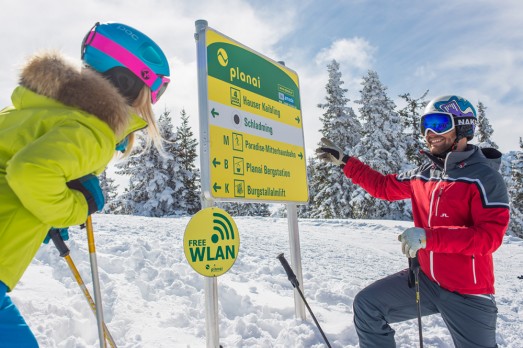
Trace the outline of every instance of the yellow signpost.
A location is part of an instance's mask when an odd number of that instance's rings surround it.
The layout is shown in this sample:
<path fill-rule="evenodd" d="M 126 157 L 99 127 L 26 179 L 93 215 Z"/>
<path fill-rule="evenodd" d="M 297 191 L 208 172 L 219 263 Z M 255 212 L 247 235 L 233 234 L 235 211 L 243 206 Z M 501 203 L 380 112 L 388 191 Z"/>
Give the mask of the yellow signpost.
<path fill-rule="evenodd" d="M 233 221 L 225 212 L 212 207 L 215 200 L 225 201 L 286 203 L 292 266 L 302 288 L 303 284 L 296 204 L 308 202 L 308 191 L 306 161 L 298 75 L 283 64 L 270 59 L 210 28 L 205 20 L 197 20 L 196 28 L 199 108 L 200 120 L 200 151 L 202 198 L 202 211 L 194 216 L 187 227 L 184 242 L 185 255 L 193 268 L 205 277 L 206 334 L 208 348 L 219 348 L 219 329 L 217 277 L 232 267 L 239 249 L 239 237 Z M 305 306 L 295 292 L 296 317 L 305 320 Z M 215 220 L 223 221 L 223 225 Z"/>
<path fill-rule="evenodd" d="M 208 199 L 235 201 L 307 202 L 308 198 L 306 166 L 298 77 L 296 73 L 279 63 L 270 60 L 225 36 L 207 27 L 205 38 L 206 60 L 205 92 L 207 96 L 207 117 L 202 118 L 200 128 L 205 133 L 202 139 L 209 139 L 206 143 L 201 143 L 208 158 L 202 160 L 202 189 Z"/>
<path fill-rule="evenodd" d="M 234 263 L 238 255 L 240 240 L 238 230 L 234 221 L 226 211 L 215 207 L 207 208 L 201 210 L 192 217 L 186 228 L 183 241 L 185 257 L 193 269 L 200 274 L 207 277 L 214 277 L 222 275 L 230 269 Z"/>

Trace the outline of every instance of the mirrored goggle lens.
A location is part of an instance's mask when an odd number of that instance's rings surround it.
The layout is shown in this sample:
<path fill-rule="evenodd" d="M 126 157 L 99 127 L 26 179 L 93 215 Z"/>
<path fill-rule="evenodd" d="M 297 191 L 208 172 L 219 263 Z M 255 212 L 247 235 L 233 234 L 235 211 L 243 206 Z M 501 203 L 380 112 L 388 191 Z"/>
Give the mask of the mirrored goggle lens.
<path fill-rule="evenodd" d="M 421 131 L 424 136 L 429 129 L 435 133 L 442 134 L 448 132 L 454 128 L 454 122 L 452 114 L 442 113 L 434 113 L 430 114 L 422 115 L 421 122 Z"/>
<path fill-rule="evenodd" d="M 167 88 L 170 81 L 170 79 L 166 77 L 162 77 L 162 83 L 160 87 L 155 91 L 151 93 L 152 101 L 153 104 L 155 104 L 160 98 L 163 94 Z"/>

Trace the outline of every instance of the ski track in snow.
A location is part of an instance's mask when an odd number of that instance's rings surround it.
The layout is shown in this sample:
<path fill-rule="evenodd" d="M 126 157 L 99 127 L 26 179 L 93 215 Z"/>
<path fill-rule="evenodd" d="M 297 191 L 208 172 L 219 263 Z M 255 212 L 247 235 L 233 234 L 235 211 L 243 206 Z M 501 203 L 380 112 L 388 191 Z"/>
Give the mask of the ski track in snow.
<path fill-rule="evenodd" d="M 183 234 L 190 218 L 149 218 L 130 216 L 94 215 L 93 220 L 105 321 L 118 347 L 206 347 L 204 279 L 188 265 L 183 252 Z M 294 291 L 276 255 L 283 252 L 290 261 L 287 219 L 276 218 L 238 217 L 236 221 L 240 235 L 240 249 L 234 266 L 218 279 L 220 330 L 220 343 L 225 347 L 327 347 L 309 312 L 306 321 L 296 319 L 294 313 Z M 401 253 L 397 235 L 410 226 L 410 222 L 379 220 L 306 220 L 299 220 L 304 295 L 327 337 L 333 347 L 358 347 L 358 341 L 352 320 L 352 301 L 359 290 L 376 280 L 407 267 L 407 260 Z M 78 348 L 99 346 L 95 318 L 65 261 L 61 259 L 53 245 L 44 245 L 11 296 L 34 331 L 41 347 Z M 523 241 L 513 237 L 505 237 L 505 242 L 495 254 L 498 313 L 498 344 L 502 347 L 523 347 L 523 310 L 522 281 L 516 277 L 523 274 Z M 91 273 L 85 231 L 73 226 L 68 243 L 72 258 L 92 295 Z M 441 316 L 433 315 L 422 319 L 425 347 L 454 347 Z M 417 319 L 393 325 L 398 348 L 419 346 Z"/>

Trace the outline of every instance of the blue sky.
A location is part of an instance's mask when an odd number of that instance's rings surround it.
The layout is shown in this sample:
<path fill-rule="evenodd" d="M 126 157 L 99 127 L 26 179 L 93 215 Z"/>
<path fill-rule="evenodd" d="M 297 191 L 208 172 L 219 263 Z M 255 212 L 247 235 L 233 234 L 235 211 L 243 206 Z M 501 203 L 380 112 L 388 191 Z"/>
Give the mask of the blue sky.
<path fill-rule="evenodd" d="M 240 0 L 202 1 L 161 0 L 139 1 L 104 0 L 51 2 L 39 0 L 20 0 L 2 4 L 0 19 L 3 27 L 1 36 L 4 46 L 0 54 L 0 106 L 10 104 L 10 94 L 17 81 L 18 67 L 32 52 L 42 49 L 58 49 L 70 57 L 78 58 L 80 42 L 85 32 L 97 21 L 120 21 L 140 29 L 157 41 L 169 57 L 173 83 L 156 108 L 159 113 L 167 108 L 176 116 L 183 107 L 191 117 L 194 130 L 198 135 L 198 122 L 195 42 L 193 38 L 195 19 L 206 19 L 211 27 L 277 61 L 282 60 L 300 76 L 305 141 L 309 157 L 319 140 L 320 116 L 322 111 L 315 106 L 324 101 L 327 78 L 326 64 L 333 58 L 339 61 L 352 107 L 357 111 L 358 105 L 351 103 L 359 98 L 360 78 L 370 69 L 377 71 L 391 98 L 401 106 L 398 95 L 408 92 L 416 98 L 429 89 L 429 98 L 444 94 L 459 94 L 475 104 L 480 100 L 487 108 L 487 115 L 494 129 L 493 139 L 504 152 L 518 149 L 518 139 L 523 136 L 523 127 L 520 114 L 523 108 L 523 52 L 521 22 L 523 2 L 516 0 L 409 1 L 405 0 L 305 1 Z"/>

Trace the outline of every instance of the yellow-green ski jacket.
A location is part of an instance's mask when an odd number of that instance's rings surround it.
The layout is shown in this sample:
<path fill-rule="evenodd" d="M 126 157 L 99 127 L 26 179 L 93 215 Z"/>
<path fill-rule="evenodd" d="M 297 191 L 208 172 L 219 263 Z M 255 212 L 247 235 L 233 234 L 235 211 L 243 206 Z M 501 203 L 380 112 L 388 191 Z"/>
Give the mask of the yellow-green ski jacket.
<path fill-rule="evenodd" d="M 67 227 L 84 223 L 87 217 L 87 203 L 82 193 L 68 188 L 66 183 L 89 174 L 100 174 L 114 156 L 116 144 L 133 131 L 146 127 L 145 121 L 132 113 L 125 100 L 110 83 L 99 74 L 87 68 L 79 69 L 55 53 L 47 53 L 31 58 L 22 70 L 19 85 L 12 94 L 12 105 L 0 111 L 0 279 L 10 290 L 14 288 L 35 255 L 50 227 Z"/>

